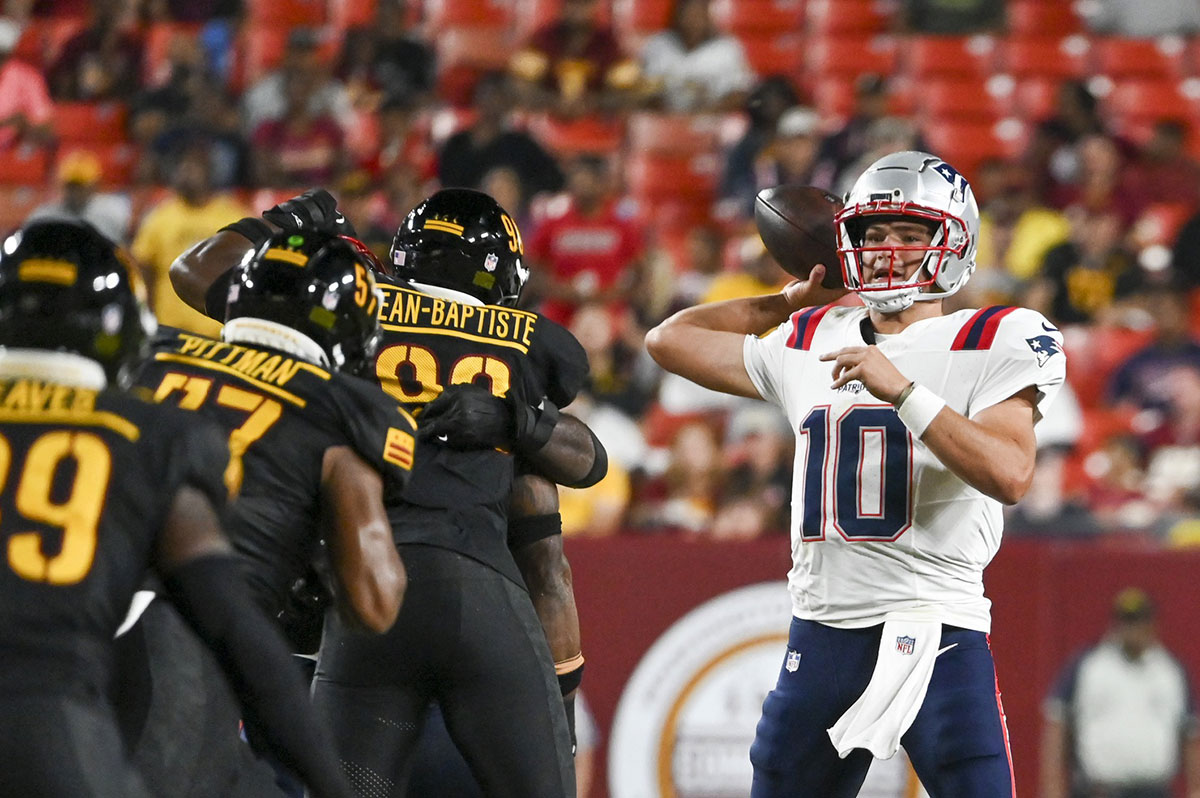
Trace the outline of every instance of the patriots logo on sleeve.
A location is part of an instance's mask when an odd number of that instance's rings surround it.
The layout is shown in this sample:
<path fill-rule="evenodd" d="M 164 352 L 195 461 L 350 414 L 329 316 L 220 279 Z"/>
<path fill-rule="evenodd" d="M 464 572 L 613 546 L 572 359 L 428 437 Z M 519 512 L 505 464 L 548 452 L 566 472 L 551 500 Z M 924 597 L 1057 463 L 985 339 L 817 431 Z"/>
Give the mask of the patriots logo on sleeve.
<path fill-rule="evenodd" d="M 1039 367 L 1044 366 L 1047 361 L 1055 354 L 1063 352 L 1061 345 L 1058 341 L 1051 336 L 1047 335 L 1039 335 L 1025 340 L 1037 358 Z"/>

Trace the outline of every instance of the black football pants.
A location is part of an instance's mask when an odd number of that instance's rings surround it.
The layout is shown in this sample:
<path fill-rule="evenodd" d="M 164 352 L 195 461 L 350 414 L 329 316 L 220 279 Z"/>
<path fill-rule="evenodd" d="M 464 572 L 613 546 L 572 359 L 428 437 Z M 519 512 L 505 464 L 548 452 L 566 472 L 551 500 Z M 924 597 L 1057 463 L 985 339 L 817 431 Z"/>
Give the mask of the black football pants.
<path fill-rule="evenodd" d="M 149 794 L 126 756 L 113 712 L 102 697 L 91 698 L 46 694 L 0 695 L 0 795 L 27 798 L 149 798 Z"/>
<path fill-rule="evenodd" d="M 239 736 L 240 709 L 213 654 L 204 646 L 167 600 L 155 599 L 128 633 L 116 641 L 116 669 L 119 682 L 113 698 L 133 764 L 152 794 L 174 798 L 283 798 L 284 793 L 275 786 L 275 775 Z"/>
<path fill-rule="evenodd" d="M 399 549 L 408 573 L 408 587 L 398 621 L 385 636 L 353 631 L 329 613 L 314 685 L 314 703 L 334 733 L 343 766 L 361 798 L 403 798 L 424 721 L 431 701 L 438 701 L 450 734 L 487 798 L 571 798 L 575 795 L 573 762 L 564 708 L 545 636 L 526 591 L 488 566 L 452 551 L 431 546 L 407 545 Z"/>

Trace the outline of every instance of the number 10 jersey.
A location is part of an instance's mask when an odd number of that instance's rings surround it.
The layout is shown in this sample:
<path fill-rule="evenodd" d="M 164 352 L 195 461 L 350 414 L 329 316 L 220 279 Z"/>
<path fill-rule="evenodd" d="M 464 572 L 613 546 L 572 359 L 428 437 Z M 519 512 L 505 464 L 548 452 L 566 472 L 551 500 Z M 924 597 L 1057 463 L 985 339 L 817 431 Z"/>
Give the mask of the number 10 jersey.
<path fill-rule="evenodd" d="M 820 355 L 846 347 L 867 345 L 870 336 L 901 373 L 944 399 L 949 407 L 969 418 L 1033 385 L 1037 390 L 1036 422 L 1059 389 L 1066 375 L 1061 333 L 1035 311 L 995 306 L 916 321 L 898 334 L 873 337 L 865 307 L 827 307 L 798 310 L 783 324 L 761 337 L 747 336 L 743 352 L 747 371 L 762 397 L 784 408 L 796 437 L 791 533 L 793 564 L 788 578 L 795 616 L 838 627 L 857 628 L 881 623 L 890 612 L 918 613 L 951 625 L 987 632 L 990 628 L 990 601 L 984 596 L 982 574 L 1001 544 L 1002 504 L 976 490 L 950 471 L 902 423 L 892 405 L 871 395 L 858 380 L 831 390 L 833 363 L 818 361 Z"/>

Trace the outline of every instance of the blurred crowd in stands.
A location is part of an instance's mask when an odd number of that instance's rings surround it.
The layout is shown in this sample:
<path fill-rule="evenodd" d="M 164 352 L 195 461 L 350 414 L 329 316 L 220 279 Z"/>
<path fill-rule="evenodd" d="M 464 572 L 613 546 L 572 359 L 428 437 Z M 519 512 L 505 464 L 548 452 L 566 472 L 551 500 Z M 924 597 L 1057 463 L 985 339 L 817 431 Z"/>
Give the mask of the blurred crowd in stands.
<path fill-rule="evenodd" d="M 147 274 L 160 321 L 211 333 L 216 326 L 178 302 L 164 275 L 175 255 L 222 225 L 316 184 L 331 188 L 365 241 L 384 256 L 396 225 L 419 198 L 440 185 L 488 190 L 520 220 L 534 274 L 524 302 L 571 328 L 591 355 L 592 383 L 572 410 L 589 422 L 608 446 L 613 468 L 599 487 L 562 496 L 567 534 L 598 535 L 676 530 L 697 538 L 748 538 L 786 532 L 794 442 L 785 420 L 763 404 L 718 396 L 660 372 L 643 350 L 643 332 L 674 310 L 699 302 L 776 291 L 786 280 L 753 231 L 753 198 L 762 187 L 797 181 L 844 192 L 863 166 L 886 152 L 923 147 L 953 163 L 971 179 L 983 211 L 978 271 L 953 308 L 1002 303 L 1035 307 L 1065 329 L 1071 386 L 1039 429 L 1042 453 L 1033 490 L 1012 512 L 1011 534 L 1119 538 L 1174 545 L 1200 544 L 1200 38 L 1200 3 L 1177 0 L 565 0 L 5 0 L 0 34 L 0 225 L 9 230 L 31 215 L 80 216 L 127 244 Z"/>

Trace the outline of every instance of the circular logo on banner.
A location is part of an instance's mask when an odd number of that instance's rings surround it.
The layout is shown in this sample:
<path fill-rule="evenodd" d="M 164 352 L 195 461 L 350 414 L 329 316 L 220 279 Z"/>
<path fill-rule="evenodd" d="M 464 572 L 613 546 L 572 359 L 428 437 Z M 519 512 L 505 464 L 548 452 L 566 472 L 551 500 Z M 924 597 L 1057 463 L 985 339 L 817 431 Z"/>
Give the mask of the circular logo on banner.
<path fill-rule="evenodd" d="M 609 783 L 611 798 L 692 798 L 748 795 L 751 783 L 750 748 L 764 698 L 773 687 L 784 656 L 792 610 L 785 581 L 746 586 L 705 602 L 674 623 L 651 647 L 635 669 L 620 698 L 614 718 L 609 748 Z"/>

